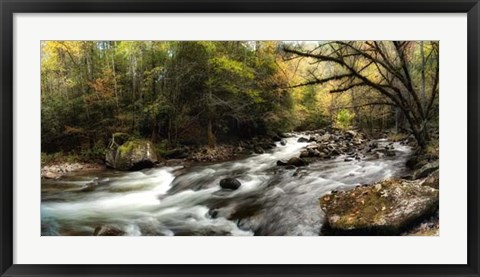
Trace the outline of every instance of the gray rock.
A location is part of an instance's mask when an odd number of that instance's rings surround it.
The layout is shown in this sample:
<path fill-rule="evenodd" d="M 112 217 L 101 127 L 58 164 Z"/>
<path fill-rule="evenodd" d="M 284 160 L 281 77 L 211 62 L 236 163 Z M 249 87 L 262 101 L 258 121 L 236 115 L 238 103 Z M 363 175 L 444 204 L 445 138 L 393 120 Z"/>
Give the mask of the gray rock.
<path fill-rule="evenodd" d="M 276 163 L 277 166 L 284 166 L 288 165 L 288 163 L 284 161 L 278 160 Z"/>
<path fill-rule="evenodd" d="M 352 139 L 357 136 L 357 132 L 356 132 L 352 130 L 349 130 L 345 132 L 345 138 L 348 139 Z"/>
<path fill-rule="evenodd" d="M 287 163 L 288 165 L 292 165 L 297 167 L 304 166 L 308 165 L 308 162 L 303 159 L 296 157 L 292 157 L 294 158 L 289 159 Z"/>
<path fill-rule="evenodd" d="M 46 179 L 56 179 L 60 178 L 61 174 L 56 173 L 49 171 L 44 172 L 46 173 L 42 173 L 42 177 Z"/>
<path fill-rule="evenodd" d="M 323 135 L 319 138 L 318 142 L 329 142 L 331 139 L 331 135 L 327 133 Z"/>
<path fill-rule="evenodd" d="M 415 171 L 414 176 L 413 174 L 413 179 L 417 179 L 424 178 L 431 174 L 433 172 L 439 169 L 439 162 L 437 159 L 436 161 L 429 163 L 426 164 L 419 169 Z"/>
<path fill-rule="evenodd" d="M 121 236 L 125 234 L 125 232 L 116 227 L 112 226 L 104 225 L 103 226 L 99 226 L 95 228 L 93 235 L 96 236 Z"/>
<path fill-rule="evenodd" d="M 241 184 L 237 179 L 229 177 L 225 178 L 220 181 L 220 187 L 224 189 L 236 190 L 237 189 L 241 186 Z"/>
<path fill-rule="evenodd" d="M 423 186 L 428 186 L 437 189 L 439 189 L 439 170 L 437 170 L 432 173 L 426 178 L 425 179 L 422 183 Z"/>
<path fill-rule="evenodd" d="M 130 170 L 138 170 L 146 168 L 153 167 L 158 161 L 157 157 L 153 148 L 152 143 L 146 140 L 132 140 L 126 142 L 120 146 L 115 150 L 111 150 L 106 153 L 106 165 L 115 169 L 125 171 Z"/>
<path fill-rule="evenodd" d="M 263 148 L 259 146 L 257 146 L 254 148 L 254 152 L 257 154 L 263 154 L 265 152 Z"/>
<path fill-rule="evenodd" d="M 303 150 L 302 152 L 301 150 L 300 157 L 302 158 L 309 157 L 310 156 L 309 151 L 305 150 Z"/>
<path fill-rule="evenodd" d="M 368 186 L 361 186 L 351 190 L 337 193 L 338 194 L 327 194 L 320 198 L 320 204 L 322 209 L 325 213 L 326 223 L 323 227 L 323 234 L 352 235 L 398 235 L 416 223 L 432 215 L 438 210 L 439 200 L 439 191 L 433 188 L 421 185 L 419 181 L 393 180 L 387 180 Z"/>
<path fill-rule="evenodd" d="M 308 142 L 309 140 L 310 139 L 303 137 L 299 137 L 301 138 L 298 138 L 297 142 L 301 142 L 300 143 L 304 142 Z"/>

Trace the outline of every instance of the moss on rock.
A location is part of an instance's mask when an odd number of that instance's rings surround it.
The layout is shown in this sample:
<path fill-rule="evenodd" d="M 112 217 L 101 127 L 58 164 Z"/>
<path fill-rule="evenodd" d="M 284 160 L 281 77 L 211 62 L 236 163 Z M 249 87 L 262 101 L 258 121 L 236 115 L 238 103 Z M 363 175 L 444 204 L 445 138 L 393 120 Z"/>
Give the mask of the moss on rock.
<path fill-rule="evenodd" d="M 326 220 L 322 233 L 329 234 L 372 235 L 398 235 L 419 221 L 429 216 L 438 209 L 439 197 L 438 190 L 427 186 L 422 186 L 419 181 L 396 180 L 385 180 L 369 186 L 359 186 L 352 190 L 324 195 L 320 200 L 321 209 L 326 213 Z"/>
<path fill-rule="evenodd" d="M 126 142 L 120 146 L 115 150 L 107 152 L 106 157 L 107 165 L 113 168 L 120 170 L 139 170 L 144 168 L 153 167 L 158 160 L 154 149 L 151 142 L 147 140 L 135 139 L 137 140 L 130 140 Z"/>

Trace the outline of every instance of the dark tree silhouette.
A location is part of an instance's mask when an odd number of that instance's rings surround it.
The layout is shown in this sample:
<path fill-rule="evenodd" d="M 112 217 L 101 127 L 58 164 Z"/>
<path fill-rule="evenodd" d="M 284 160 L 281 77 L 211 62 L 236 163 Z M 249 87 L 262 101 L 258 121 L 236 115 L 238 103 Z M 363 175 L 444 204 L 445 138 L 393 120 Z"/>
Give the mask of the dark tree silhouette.
<path fill-rule="evenodd" d="M 415 137 L 420 147 L 425 148 L 429 140 L 427 124 L 434 114 L 434 107 L 439 91 L 439 42 L 381 41 L 328 41 L 320 44 L 315 48 L 289 44 L 284 44 L 283 49 L 286 53 L 287 58 L 292 59 L 304 57 L 311 59 L 313 63 L 329 63 L 336 66 L 339 70 L 328 76 L 319 76 L 311 74 L 312 78 L 303 83 L 294 85 L 294 87 L 309 85 L 320 85 L 335 82 L 336 86 L 330 92 L 335 94 L 353 90 L 358 87 L 368 87 L 382 95 L 385 101 L 369 103 L 373 105 L 389 105 L 397 107 L 403 112 L 410 126 L 409 130 Z M 413 53 L 418 50 L 422 53 L 420 61 L 414 59 L 415 55 Z M 429 88 L 429 92 L 425 92 L 425 88 Z"/>

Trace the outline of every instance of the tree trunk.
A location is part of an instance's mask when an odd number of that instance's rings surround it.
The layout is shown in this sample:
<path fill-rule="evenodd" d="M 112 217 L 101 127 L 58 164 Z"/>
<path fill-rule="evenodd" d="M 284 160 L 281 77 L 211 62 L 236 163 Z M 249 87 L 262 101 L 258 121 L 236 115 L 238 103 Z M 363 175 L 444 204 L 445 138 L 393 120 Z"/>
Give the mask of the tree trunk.
<path fill-rule="evenodd" d="M 210 113 L 209 116 L 207 128 L 207 139 L 209 148 L 215 148 L 216 144 L 216 140 L 214 134 L 213 135 L 212 120 Z"/>
<path fill-rule="evenodd" d="M 425 83 L 425 60 L 424 49 L 424 45 L 423 41 L 420 42 L 421 52 L 422 67 L 421 70 L 421 81 L 422 85 L 421 92 L 421 99 L 422 103 L 421 103 L 425 110 L 426 106 L 426 102 Z"/>
<path fill-rule="evenodd" d="M 418 145 L 421 149 L 425 149 L 427 147 L 429 140 L 428 131 L 426 127 L 426 122 L 424 119 L 422 122 L 418 122 L 412 115 L 409 111 L 410 110 L 406 110 L 402 109 L 404 115 L 408 122 L 410 126 L 411 132 L 414 136 L 417 141 Z"/>
<path fill-rule="evenodd" d="M 213 92 L 209 91 L 207 99 L 207 115 L 208 119 L 207 130 L 207 140 L 209 148 L 215 148 L 216 144 L 216 140 L 214 135 L 213 132 L 213 126 L 212 120 L 213 122 L 213 116 L 211 108 L 211 101 L 212 93 Z"/>
<path fill-rule="evenodd" d="M 114 56 L 115 58 L 115 42 L 113 42 L 113 45 L 111 49 L 111 61 L 112 71 L 114 86 L 115 101 L 116 103 L 117 113 L 119 110 L 119 100 L 118 93 L 116 76 L 115 63 Z"/>

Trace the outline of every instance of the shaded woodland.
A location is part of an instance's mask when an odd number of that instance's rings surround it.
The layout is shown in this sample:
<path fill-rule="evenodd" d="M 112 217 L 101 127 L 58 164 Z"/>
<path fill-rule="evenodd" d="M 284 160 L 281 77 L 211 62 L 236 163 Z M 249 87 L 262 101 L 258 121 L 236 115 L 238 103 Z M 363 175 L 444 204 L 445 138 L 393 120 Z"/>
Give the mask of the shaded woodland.
<path fill-rule="evenodd" d="M 183 145 L 216 147 L 220 143 L 230 143 L 262 136 L 274 136 L 282 132 L 313 130 L 321 128 L 358 129 L 368 134 L 377 134 L 385 131 L 414 137 L 420 149 L 427 149 L 432 139 L 430 130 L 438 130 L 439 62 L 439 43 L 434 41 L 322 41 L 316 42 L 246 41 L 43 41 L 42 46 L 41 70 L 42 116 L 42 153 L 46 155 L 72 155 L 86 161 L 103 159 L 113 134 L 127 134 L 131 137 L 150 139 L 160 155 L 168 150 Z"/>

